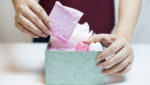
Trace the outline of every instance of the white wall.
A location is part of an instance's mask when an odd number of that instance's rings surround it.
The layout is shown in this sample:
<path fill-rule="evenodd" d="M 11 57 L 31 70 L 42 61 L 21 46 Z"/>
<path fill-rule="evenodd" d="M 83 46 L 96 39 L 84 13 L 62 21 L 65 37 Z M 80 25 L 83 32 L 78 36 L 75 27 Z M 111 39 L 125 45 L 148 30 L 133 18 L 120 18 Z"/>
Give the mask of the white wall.
<path fill-rule="evenodd" d="M 0 42 L 31 42 L 31 38 L 30 38 L 26 35 L 25 35 L 17 29 L 14 25 L 14 13 L 15 15 L 14 9 L 12 4 L 12 0 L 0 0 Z"/>
<path fill-rule="evenodd" d="M 150 0 L 142 0 L 142 6 L 140 15 L 133 35 L 132 43 L 137 43 L 150 44 Z M 117 22 L 118 14 L 118 10 L 117 7 L 118 9 L 118 4 L 119 0 L 115 0 L 115 6 L 116 10 L 115 10 L 116 24 Z"/>
<path fill-rule="evenodd" d="M 139 43 L 150 44 L 150 0 L 143 0 L 142 5 L 142 7 L 139 19 L 136 26 L 133 38 L 133 43 Z"/>
<path fill-rule="evenodd" d="M 17 29 L 14 25 L 14 10 L 11 0 L 0 0 L 0 42 L 31 42 L 32 39 L 26 35 L 25 35 Z M 150 0 L 143 0 L 141 13 L 139 19 L 139 20 L 135 29 L 134 35 L 133 38 L 133 43 L 149 43 L 150 45 L 150 37 L 149 39 L 150 35 Z M 118 0 L 115 0 L 116 8 L 118 7 Z M 116 11 L 116 18 L 117 16 L 117 9 Z"/>

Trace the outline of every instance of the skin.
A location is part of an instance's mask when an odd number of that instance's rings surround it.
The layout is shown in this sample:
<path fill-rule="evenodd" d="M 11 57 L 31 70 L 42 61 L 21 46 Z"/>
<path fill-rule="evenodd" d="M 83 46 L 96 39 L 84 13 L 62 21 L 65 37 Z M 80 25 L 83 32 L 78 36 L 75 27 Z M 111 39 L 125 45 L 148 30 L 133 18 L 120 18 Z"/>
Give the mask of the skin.
<path fill-rule="evenodd" d="M 51 34 L 50 29 L 49 31 L 50 25 L 50 21 L 48 17 L 48 16 L 43 8 L 34 0 L 13 0 L 13 3 L 16 11 L 15 18 L 15 23 L 16 27 L 26 34 L 30 36 L 35 38 L 42 37 L 46 37 Z"/>
<path fill-rule="evenodd" d="M 103 73 L 104 74 L 121 75 L 123 75 L 128 72 L 131 68 L 134 56 L 133 55 L 132 47 L 128 41 L 123 37 L 117 36 L 119 35 L 109 34 L 95 34 L 97 35 L 93 35 L 87 42 L 89 43 L 90 41 L 90 43 L 95 42 L 100 42 L 106 47 L 107 47 L 102 53 L 97 56 L 96 61 L 99 62 L 103 60 L 106 60 L 98 64 L 98 68 L 104 68 Z M 110 56 L 112 57 L 109 57 Z"/>
<path fill-rule="evenodd" d="M 102 53 L 97 56 L 97 62 L 101 61 L 102 60 L 106 60 L 98 64 L 98 68 L 104 67 L 103 74 L 122 75 L 126 74 L 130 69 L 131 69 L 134 57 L 133 54 L 132 47 L 130 43 L 132 36 L 136 23 L 139 13 L 141 5 L 141 0 L 119 0 L 119 18 L 116 30 L 114 34 L 96 34 L 90 37 L 91 38 L 87 41 L 85 42 L 89 43 L 96 42 L 100 42 L 106 47 L 107 47 Z M 32 37 L 37 37 L 42 36 L 40 37 L 45 37 L 50 34 L 49 27 L 50 29 L 50 21 L 47 14 L 46 13 L 43 9 L 36 1 L 32 0 L 13 0 L 16 12 L 15 19 L 15 23 L 18 28 L 19 29 L 23 32 L 31 36 Z"/>
<path fill-rule="evenodd" d="M 98 64 L 98 68 L 104 68 L 103 73 L 104 74 L 121 75 L 123 75 L 127 73 L 131 69 L 133 62 L 134 57 L 131 44 L 130 44 L 132 36 L 136 23 L 139 13 L 141 6 L 141 0 L 120 0 L 119 5 L 119 18 L 116 30 L 114 34 L 97 34 L 92 36 L 87 42 L 87 43 L 96 42 L 100 42 L 106 47 L 107 47 L 102 53 L 98 55 L 96 60 L 99 62 L 100 61 L 105 60 L 105 61 Z"/>

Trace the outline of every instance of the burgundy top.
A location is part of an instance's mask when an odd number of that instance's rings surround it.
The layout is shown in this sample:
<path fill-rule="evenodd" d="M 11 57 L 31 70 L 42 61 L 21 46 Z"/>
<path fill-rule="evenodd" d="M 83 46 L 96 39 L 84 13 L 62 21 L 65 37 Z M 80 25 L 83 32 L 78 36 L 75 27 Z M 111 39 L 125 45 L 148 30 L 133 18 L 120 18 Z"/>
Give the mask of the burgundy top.
<path fill-rule="evenodd" d="M 114 0 L 57 0 L 60 1 L 63 5 L 67 6 L 77 9 L 83 12 L 84 12 L 84 16 L 81 18 L 80 23 L 83 23 L 87 21 L 90 26 L 91 30 L 92 30 L 96 33 L 110 33 L 112 31 L 114 24 Z M 42 7 L 46 10 L 47 14 L 50 14 L 50 12 L 52 9 L 54 5 L 56 0 L 40 0 L 40 2 L 39 2 Z"/>

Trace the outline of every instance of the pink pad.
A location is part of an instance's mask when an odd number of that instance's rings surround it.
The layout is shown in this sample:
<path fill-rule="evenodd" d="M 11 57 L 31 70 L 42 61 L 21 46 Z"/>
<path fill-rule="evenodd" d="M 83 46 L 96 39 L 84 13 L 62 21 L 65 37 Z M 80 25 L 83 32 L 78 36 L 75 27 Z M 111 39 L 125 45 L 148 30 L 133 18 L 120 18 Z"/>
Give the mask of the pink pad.
<path fill-rule="evenodd" d="M 62 41 L 62 42 L 66 42 L 64 43 L 68 42 L 68 41 L 70 38 L 75 28 L 83 14 L 83 13 L 75 9 L 65 6 L 63 6 L 60 2 L 56 1 L 56 2 L 53 9 L 52 10 L 49 17 L 51 21 L 51 25 L 52 25 L 50 29 L 52 32 L 51 36 L 54 37 L 55 37 Z"/>
<path fill-rule="evenodd" d="M 82 42 L 81 42 L 79 43 L 78 43 L 75 49 L 75 51 L 89 51 L 89 45 Z"/>

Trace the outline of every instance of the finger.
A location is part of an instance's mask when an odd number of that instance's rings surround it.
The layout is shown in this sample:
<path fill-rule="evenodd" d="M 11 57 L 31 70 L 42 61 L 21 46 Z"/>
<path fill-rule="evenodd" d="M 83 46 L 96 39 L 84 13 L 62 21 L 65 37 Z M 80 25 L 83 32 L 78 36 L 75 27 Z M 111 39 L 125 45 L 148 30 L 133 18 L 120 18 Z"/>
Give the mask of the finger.
<path fill-rule="evenodd" d="M 18 20 L 16 20 L 20 23 L 26 28 L 30 31 L 34 33 L 39 36 L 43 37 L 47 37 L 42 33 L 42 31 L 37 28 L 33 23 L 23 16 L 22 15 L 18 15 Z"/>
<path fill-rule="evenodd" d="M 91 36 L 87 42 L 91 42 L 89 43 L 94 42 L 101 42 L 103 40 L 108 40 L 109 41 L 111 39 L 115 39 L 115 36 L 114 35 L 106 34 L 97 34 L 92 36 Z"/>
<path fill-rule="evenodd" d="M 42 32 L 46 34 L 47 36 L 50 35 L 50 32 L 46 25 L 40 20 L 36 14 L 32 12 L 29 8 L 25 8 L 27 9 L 23 12 L 23 15 L 27 18 L 39 28 L 43 31 Z"/>
<path fill-rule="evenodd" d="M 114 38 L 109 38 L 108 37 L 104 38 L 101 42 L 103 46 L 104 45 L 106 47 L 107 47 L 112 44 L 115 40 Z"/>
<path fill-rule="evenodd" d="M 117 54 L 110 58 L 105 62 L 99 64 L 99 67 L 102 67 L 100 66 L 107 68 L 109 68 L 117 64 L 125 59 L 129 56 L 130 53 L 131 55 L 131 51 L 130 46 L 126 47 L 125 47 L 120 50 Z"/>
<path fill-rule="evenodd" d="M 20 29 L 21 31 L 30 36 L 36 38 L 37 38 L 39 37 L 35 34 L 29 31 L 20 24 L 19 23 L 15 23 L 16 27 Z"/>
<path fill-rule="evenodd" d="M 94 35 L 89 38 L 87 42 L 91 43 L 94 42 L 99 42 L 103 39 L 104 39 L 105 36 L 102 34 L 96 34 L 98 35 Z"/>
<path fill-rule="evenodd" d="M 30 5 L 29 6 L 31 9 L 32 10 L 37 14 L 48 28 L 50 28 L 50 21 L 48 16 L 44 9 L 35 1 L 30 2 Z"/>
<path fill-rule="evenodd" d="M 125 44 L 124 40 L 120 39 L 117 40 L 113 42 L 115 43 L 112 44 L 101 53 L 99 54 L 96 60 L 99 61 L 105 59 L 107 57 L 112 55 L 116 53 L 122 48 L 123 48 L 124 44 Z"/>
<path fill-rule="evenodd" d="M 112 74 L 115 75 L 123 75 L 127 73 L 128 73 L 132 66 L 132 63 L 129 63 L 127 67 L 126 67 L 122 70 L 118 72 Z"/>
<path fill-rule="evenodd" d="M 107 47 L 113 43 L 115 41 L 108 41 L 102 40 L 101 43 L 103 46 Z"/>
<path fill-rule="evenodd" d="M 127 58 L 120 62 L 116 65 L 110 68 L 103 70 L 103 74 L 110 74 L 123 70 L 127 65 L 133 61 L 133 59 L 132 55 L 129 55 Z"/>

